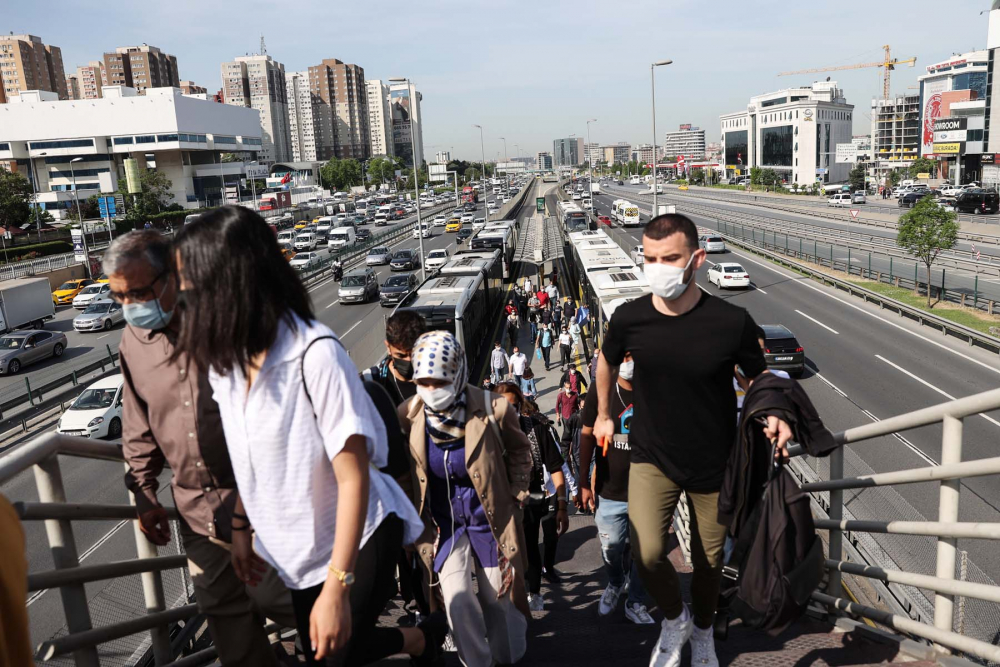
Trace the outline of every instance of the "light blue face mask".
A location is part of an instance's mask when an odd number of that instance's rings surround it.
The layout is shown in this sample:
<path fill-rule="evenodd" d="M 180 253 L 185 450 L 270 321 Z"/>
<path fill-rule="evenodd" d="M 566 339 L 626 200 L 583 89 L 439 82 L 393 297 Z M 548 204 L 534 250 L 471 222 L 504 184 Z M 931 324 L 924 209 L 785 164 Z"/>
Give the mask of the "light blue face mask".
<path fill-rule="evenodd" d="M 158 330 L 166 328 L 170 322 L 174 311 L 164 311 L 160 304 L 160 298 L 166 289 L 166 284 L 158 297 L 146 302 L 130 303 L 122 305 L 123 315 L 127 323 L 137 328 L 148 330 Z"/>

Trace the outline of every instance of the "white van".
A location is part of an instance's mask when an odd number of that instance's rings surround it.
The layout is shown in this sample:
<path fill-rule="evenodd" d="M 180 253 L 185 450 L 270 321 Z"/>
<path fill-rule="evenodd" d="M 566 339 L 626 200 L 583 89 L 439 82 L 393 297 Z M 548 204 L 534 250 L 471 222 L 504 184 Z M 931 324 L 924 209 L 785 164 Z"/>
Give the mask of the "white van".
<path fill-rule="evenodd" d="M 319 218 L 314 230 L 316 232 L 320 234 L 326 234 L 334 227 L 336 218 L 333 216 L 324 216 Z"/>
<path fill-rule="evenodd" d="M 374 217 L 375 224 L 380 226 L 388 224 L 391 210 L 391 205 L 384 205 L 379 207 Z"/>
<path fill-rule="evenodd" d="M 327 237 L 327 245 L 330 250 L 353 246 L 356 241 L 356 233 L 354 228 L 350 226 L 344 226 L 332 230 Z"/>
<path fill-rule="evenodd" d="M 828 206 L 835 207 L 850 207 L 852 204 L 852 195 L 848 192 L 842 192 L 831 195 L 828 199 Z"/>

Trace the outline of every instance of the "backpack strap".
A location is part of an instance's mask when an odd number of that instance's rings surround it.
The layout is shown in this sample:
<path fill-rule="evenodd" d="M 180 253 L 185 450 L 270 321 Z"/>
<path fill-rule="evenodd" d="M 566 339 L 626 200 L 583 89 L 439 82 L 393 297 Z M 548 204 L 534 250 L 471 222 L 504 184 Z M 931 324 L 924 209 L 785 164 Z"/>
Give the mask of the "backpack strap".
<path fill-rule="evenodd" d="M 336 336 L 328 335 L 326 336 L 320 336 L 310 341 L 303 352 L 300 362 L 300 370 L 303 384 L 303 388 L 310 405 L 313 409 L 314 417 L 316 417 L 313 400 L 309 391 L 308 385 L 305 380 L 304 369 L 305 357 L 309 350 L 316 342 L 327 339 L 333 340 L 346 351 L 341 341 Z"/>

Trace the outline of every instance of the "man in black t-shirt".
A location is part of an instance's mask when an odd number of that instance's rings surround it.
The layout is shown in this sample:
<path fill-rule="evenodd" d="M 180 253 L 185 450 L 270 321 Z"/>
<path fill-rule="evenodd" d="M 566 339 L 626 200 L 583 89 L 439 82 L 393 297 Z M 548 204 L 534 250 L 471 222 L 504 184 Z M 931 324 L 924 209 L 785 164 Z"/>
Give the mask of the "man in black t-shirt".
<path fill-rule="evenodd" d="M 582 411 L 582 430 L 580 438 L 580 468 L 589 470 L 592 457 L 596 457 L 593 490 L 590 478 L 580 478 L 580 503 L 585 509 L 595 510 L 595 521 L 601 543 L 605 571 L 608 577 L 608 584 L 599 602 L 598 615 L 606 616 L 614 612 L 627 580 L 628 584 L 628 595 L 625 607 L 626 618 L 637 624 L 654 624 L 645 604 L 645 591 L 634 560 L 625 558 L 629 526 L 628 483 L 631 454 L 630 435 L 633 412 L 632 385 L 633 361 L 628 353 L 619 368 L 617 385 L 611 395 L 611 413 L 616 431 L 612 441 L 597 443 L 593 435 L 593 427 L 597 417 L 598 407 L 597 392 L 589 392 Z M 628 559 L 631 563 L 627 574 L 625 569 Z"/>
<path fill-rule="evenodd" d="M 648 591 L 666 616 L 649 667 L 678 667 L 683 646 L 691 639 L 693 665 L 717 667 L 712 630 L 718 596 L 725 528 L 717 522 L 717 499 L 736 428 L 736 399 L 731 376 L 737 363 L 749 380 L 766 371 L 763 355 L 756 341 L 756 324 L 745 310 L 699 290 L 693 276 L 706 260 L 705 251 L 699 248 L 696 225 L 683 215 L 670 214 L 657 217 L 646 226 L 643 237 L 644 271 L 653 293 L 619 306 L 612 316 L 597 368 L 598 415 L 593 432 L 598 441 L 615 436 L 611 402 L 619 367 L 628 351 L 633 355 L 635 412 L 630 432 L 629 516 L 635 560 Z M 681 491 L 685 493 L 692 511 L 691 554 L 694 570 L 691 587 L 693 617 L 682 600 L 678 576 L 668 558 L 667 536 Z M 787 456 L 786 445 L 791 436 L 789 425 L 770 416 L 764 434 L 776 441 L 778 455 Z"/>

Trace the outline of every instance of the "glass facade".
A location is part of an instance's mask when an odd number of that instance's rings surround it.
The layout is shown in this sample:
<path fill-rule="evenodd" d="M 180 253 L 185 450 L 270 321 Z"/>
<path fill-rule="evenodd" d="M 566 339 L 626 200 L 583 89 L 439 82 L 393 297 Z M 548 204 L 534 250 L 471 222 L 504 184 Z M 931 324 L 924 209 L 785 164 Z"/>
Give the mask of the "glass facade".
<path fill-rule="evenodd" d="M 9 151 L 10 149 L 9 144 L 7 143 L 0 143 L 0 151 Z"/>
<path fill-rule="evenodd" d="M 179 134 L 163 134 L 161 135 L 157 135 L 156 138 L 157 142 L 175 142 L 179 140 Z"/>
<path fill-rule="evenodd" d="M 83 158 L 84 161 L 93 162 L 104 162 L 109 160 L 108 155 L 94 154 L 87 154 L 83 155 L 48 156 L 44 156 L 44 164 L 48 165 L 61 164 L 67 164 L 72 160 L 78 158 Z"/>
<path fill-rule="evenodd" d="M 741 163 L 745 166 L 749 164 L 748 155 L 748 130 L 743 130 L 739 131 L 725 132 L 725 165 L 740 165 Z"/>
<path fill-rule="evenodd" d="M 235 145 L 237 142 L 236 137 L 234 136 L 214 135 L 214 142 L 218 144 L 230 144 Z"/>
<path fill-rule="evenodd" d="M 117 137 L 113 140 L 115 145 L 124 145 L 129 144 L 129 145 L 134 143 L 134 139 L 131 137 Z"/>
<path fill-rule="evenodd" d="M 155 135 L 144 135 L 140 136 L 135 136 L 135 144 L 150 143 L 155 143 L 156 140 Z"/>
<path fill-rule="evenodd" d="M 987 96 L 987 72 L 971 72 L 959 74 L 954 76 L 952 82 L 952 90 L 971 90 L 977 92 L 977 99 L 985 99 Z"/>
<path fill-rule="evenodd" d="M 763 128 L 761 132 L 762 150 L 762 166 L 793 166 L 793 127 L 789 125 L 776 127 Z"/>
<path fill-rule="evenodd" d="M 107 167 L 99 168 L 77 169 L 76 168 L 75 173 L 76 178 L 96 176 L 101 173 L 107 173 L 111 170 Z M 72 178 L 74 174 L 74 170 L 51 170 L 48 174 L 50 178 Z"/>
<path fill-rule="evenodd" d="M 49 141 L 29 142 L 29 148 L 33 150 L 46 149 L 69 148 L 79 148 L 83 147 L 94 148 L 94 143 L 93 139 L 78 139 L 76 140 L 67 140 Z"/>

